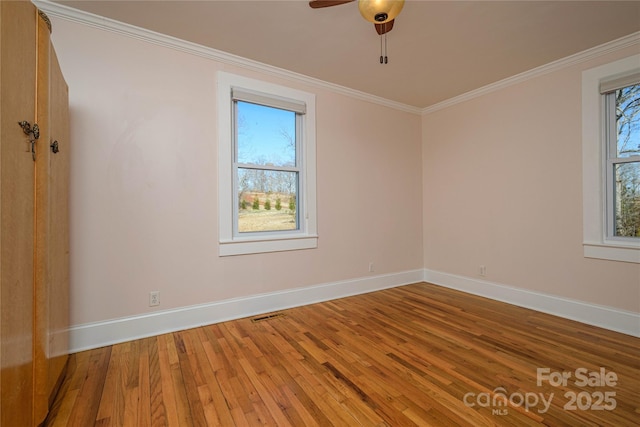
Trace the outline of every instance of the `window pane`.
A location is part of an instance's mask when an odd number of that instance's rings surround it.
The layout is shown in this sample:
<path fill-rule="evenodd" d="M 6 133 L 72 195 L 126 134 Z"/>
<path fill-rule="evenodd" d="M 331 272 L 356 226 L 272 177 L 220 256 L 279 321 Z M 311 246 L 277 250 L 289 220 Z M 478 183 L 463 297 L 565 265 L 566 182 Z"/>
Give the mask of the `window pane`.
<path fill-rule="evenodd" d="M 297 198 L 298 173 L 258 169 L 238 168 L 238 233 L 286 230 L 298 230 Z"/>
<path fill-rule="evenodd" d="M 614 165 L 615 181 L 615 235 L 622 237 L 640 237 L 640 162 L 633 162 Z"/>
<path fill-rule="evenodd" d="M 296 146 L 295 142 L 296 132 L 296 113 L 289 111 L 245 102 L 237 101 L 236 127 L 237 133 L 237 161 L 242 164 L 271 165 L 278 167 L 291 167 L 296 165 Z"/>
<path fill-rule="evenodd" d="M 617 146 L 617 157 L 621 158 L 640 155 L 640 85 L 633 85 L 615 91 L 616 101 Z"/>

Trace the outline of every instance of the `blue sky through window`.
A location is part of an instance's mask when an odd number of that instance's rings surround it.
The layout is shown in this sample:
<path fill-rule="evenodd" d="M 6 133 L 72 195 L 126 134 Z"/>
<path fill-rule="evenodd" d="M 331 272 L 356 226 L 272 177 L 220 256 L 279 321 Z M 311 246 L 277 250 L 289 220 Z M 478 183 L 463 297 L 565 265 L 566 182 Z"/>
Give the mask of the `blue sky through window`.
<path fill-rule="evenodd" d="M 248 164 L 283 166 L 295 166 L 295 152 L 296 118 L 294 112 L 271 107 L 240 101 L 237 102 L 238 162 Z"/>

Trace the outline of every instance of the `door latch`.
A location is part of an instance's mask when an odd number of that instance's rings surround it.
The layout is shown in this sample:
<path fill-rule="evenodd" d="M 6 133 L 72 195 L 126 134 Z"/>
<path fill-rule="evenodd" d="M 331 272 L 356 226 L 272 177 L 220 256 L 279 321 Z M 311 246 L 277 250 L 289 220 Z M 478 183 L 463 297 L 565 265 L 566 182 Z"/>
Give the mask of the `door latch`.
<path fill-rule="evenodd" d="M 22 121 L 17 123 L 19 124 L 25 134 L 29 136 L 29 141 L 31 148 L 32 158 L 34 162 L 36 159 L 35 144 L 40 135 L 39 127 L 35 122 L 32 127 L 28 121 Z"/>

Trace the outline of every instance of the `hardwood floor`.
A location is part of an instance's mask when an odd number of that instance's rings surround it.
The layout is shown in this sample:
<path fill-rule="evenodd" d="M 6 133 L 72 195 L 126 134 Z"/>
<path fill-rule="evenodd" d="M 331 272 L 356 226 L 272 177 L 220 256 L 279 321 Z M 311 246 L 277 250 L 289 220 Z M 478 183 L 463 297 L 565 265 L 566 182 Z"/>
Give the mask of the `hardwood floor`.
<path fill-rule="evenodd" d="M 640 339 L 425 283 L 421 283 L 282 311 L 283 315 L 256 321 L 242 319 L 115 345 L 72 355 L 67 376 L 46 425 L 51 426 L 287 426 L 414 426 L 462 425 L 637 426 L 640 419 Z M 571 374 L 562 385 L 562 373 Z"/>

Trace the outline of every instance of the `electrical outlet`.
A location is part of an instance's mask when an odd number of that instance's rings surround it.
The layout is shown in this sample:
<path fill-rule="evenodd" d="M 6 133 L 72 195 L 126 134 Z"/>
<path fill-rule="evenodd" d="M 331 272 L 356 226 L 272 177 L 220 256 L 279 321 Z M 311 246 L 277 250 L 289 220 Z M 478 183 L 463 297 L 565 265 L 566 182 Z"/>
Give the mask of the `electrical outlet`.
<path fill-rule="evenodd" d="M 374 264 L 373 262 L 369 262 L 369 266 L 368 271 L 370 272 L 374 272 Z"/>
<path fill-rule="evenodd" d="M 160 291 L 151 291 L 149 294 L 149 306 L 156 306 L 160 305 Z"/>
<path fill-rule="evenodd" d="M 486 266 L 482 265 L 480 265 L 479 268 L 479 275 L 483 277 L 487 276 L 486 275 Z"/>

